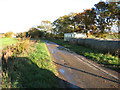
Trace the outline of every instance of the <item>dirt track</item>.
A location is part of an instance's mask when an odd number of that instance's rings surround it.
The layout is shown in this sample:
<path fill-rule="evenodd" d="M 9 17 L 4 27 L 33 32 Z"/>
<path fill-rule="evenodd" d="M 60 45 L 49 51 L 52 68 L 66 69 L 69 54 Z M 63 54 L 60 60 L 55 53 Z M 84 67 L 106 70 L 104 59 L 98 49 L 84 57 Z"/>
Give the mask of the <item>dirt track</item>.
<path fill-rule="evenodd" d="M 71 87 L 76 88 L 118 88 L 120 83 L 120 80 L 118 76 L 118 73 L 109 69 L 103 67 L 97 64 L 90 60 L 86 59 L 86 58 L 75 53 L 71 52 L 63 47 L 60 46 L 52 42 L 46 41 L 45 42 L 46 44 L 51 54 L 51 55 L 54 59 L 54 63 L 55 63 L 60 74 L 60 76 L 59 78 L 64 79 L 64 80 L 72 85 Z M 63 78 L 61 78 L 62 75 Z"/>

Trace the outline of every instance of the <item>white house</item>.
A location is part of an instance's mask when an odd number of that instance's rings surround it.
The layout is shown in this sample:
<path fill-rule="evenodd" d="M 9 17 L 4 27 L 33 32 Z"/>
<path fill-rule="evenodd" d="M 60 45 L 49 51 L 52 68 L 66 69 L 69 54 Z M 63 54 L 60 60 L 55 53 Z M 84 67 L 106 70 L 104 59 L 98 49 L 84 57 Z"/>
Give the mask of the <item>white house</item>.
<path fill-rule="evenodd" d="M 64 41 L 69 41 L 69 39 L 74 38 L 85 38 L 86 36 L 86 34 L 74 32 L 72 33 L 65 33 L 64 36 Z"/>
<path fill-rule="evenodd" d="M 16 35 L 14 34 L 12 34 L 12 38 L 16 38 Z"/>

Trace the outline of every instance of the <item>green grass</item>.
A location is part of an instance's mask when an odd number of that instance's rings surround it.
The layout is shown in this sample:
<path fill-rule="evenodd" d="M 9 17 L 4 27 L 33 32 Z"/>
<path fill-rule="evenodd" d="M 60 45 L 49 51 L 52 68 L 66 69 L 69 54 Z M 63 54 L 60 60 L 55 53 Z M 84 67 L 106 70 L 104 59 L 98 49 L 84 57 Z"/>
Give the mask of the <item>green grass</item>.
<path fill-rule="evenodd" d="M 15 38 L 0 38 L 2 45 L 2 47 L 4 47 L 8 46 L 12 44 L 15 44 L 16 43 Z"/>
<path fill-rule="evenodd" d="M 109 39 L 120 39 L 120 35 L 118 34 L 114 35 L 107 35 L 106 38 Z"/>
<path fill-rule="evenodd" d="M 107 36 L 103 38 L 107 39 L 120 39 L 120 35 L 119 34 L 115 34 L 111 35 L 107 34 L 109 35 L 104 35 Z M 93 35 L 89 35 L 89 38 L 97 38 Z M 99 38 L 101 37 L 96 37 Z"/>
<path fill-rule="evenodd" d="M 29 52 L 24 52 L 9 59 L 8 60 L 8 71 L 7 75 L 3 75 L 3 82 L 4 82 L 2 87 L 5 88 L 54 88 L 58 87 L 58 84 L 56 80 L 57 71 L 54 66 L 52 60 L 50 56 L 47 48 L 44 42 L 40 40 L 39 42 L 31 46 Z"/>
<path fill-rule="evenodd" d="M 63 46 L 70 49 L 71 50 L 75 52 L 88 58 L 89 59 L 90 59 L 100 64 L 106 65 L 105 66 L 117 71 L 120 72 L 120 58 L 114 56 L 110 54 L 103 52 L 94 50 L 83 46 L 77 45 L 73 45 L 68 42 L 62 41 L 64 40 L 60 40 L 48 39 L 51 41 Z"/>

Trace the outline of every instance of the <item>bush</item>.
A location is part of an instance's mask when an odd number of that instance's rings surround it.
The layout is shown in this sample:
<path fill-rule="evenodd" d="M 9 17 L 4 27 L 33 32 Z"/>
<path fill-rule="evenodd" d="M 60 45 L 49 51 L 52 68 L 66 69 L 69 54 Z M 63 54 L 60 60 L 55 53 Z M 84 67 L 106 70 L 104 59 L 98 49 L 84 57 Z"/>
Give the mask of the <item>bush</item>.
<path fill-rule="evenodd" d="M 15 33 L 11 32 L 8 32 L 3 35 L 6 37 L 13 37 L 11 36 Z"/>

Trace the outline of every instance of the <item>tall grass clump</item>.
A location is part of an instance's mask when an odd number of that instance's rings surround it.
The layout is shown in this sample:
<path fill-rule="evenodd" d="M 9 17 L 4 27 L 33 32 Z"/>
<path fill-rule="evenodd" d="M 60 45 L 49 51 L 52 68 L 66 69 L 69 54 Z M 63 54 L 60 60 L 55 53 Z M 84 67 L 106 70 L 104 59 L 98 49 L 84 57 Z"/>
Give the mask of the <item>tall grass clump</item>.
<path fill-rule="evenodd" d="M 18 42 L 15 48 L 17 50 L 14 52 L 22 53 L 23 51 L 27 51 L 29 49 L 30 45 L 30 37 L 26 38 L 21 38 L 23 39 L 19 38 L 18 41 Z M 11 49 L 14 51 L 14 48 Z"/>

